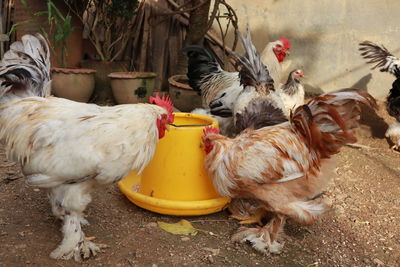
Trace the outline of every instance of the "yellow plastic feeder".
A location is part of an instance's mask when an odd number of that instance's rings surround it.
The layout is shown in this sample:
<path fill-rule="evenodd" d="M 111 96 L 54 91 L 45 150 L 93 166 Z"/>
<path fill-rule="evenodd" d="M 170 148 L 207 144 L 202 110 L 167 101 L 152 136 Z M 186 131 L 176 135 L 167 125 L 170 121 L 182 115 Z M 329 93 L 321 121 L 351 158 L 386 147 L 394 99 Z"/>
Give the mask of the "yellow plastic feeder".
<path fill-rule="evenodd" d="M 118 183 L 120 189 L 127 197 L 131 201 L 137 205 L 145 209 L 162 214 L 187 216 L 190 215 L 203 215 L 217 212 L 223 209 L 230 200 L 222 197 L 216 192 L 213 185 L 204 168 L 204 160 L 205 154 L 201 140 L 204 127 L 209 126 L 218 127 L 218 123 L 215 119 L 203 115 L 187 113 L 175 113 L 175 119 L 169 130 L 164 137 L 158 142 L 155 156 L 140 176 L 138 177 L 134 171 Z"/>

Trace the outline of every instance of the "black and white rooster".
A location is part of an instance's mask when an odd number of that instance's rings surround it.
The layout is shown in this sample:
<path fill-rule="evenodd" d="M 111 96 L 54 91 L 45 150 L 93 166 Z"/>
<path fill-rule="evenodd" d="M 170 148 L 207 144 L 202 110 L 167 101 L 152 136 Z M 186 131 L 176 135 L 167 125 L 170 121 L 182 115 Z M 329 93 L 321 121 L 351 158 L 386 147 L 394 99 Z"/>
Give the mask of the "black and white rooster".
<path fill-rule="evenodd" d="M 400 148 L 400 60 L 388 51 L 384 46 L 380 46 L 372 42 L 368 41 L 364 41 L 358 45 L 360 45 L 361 56 L 367 59 L 367 63 L 375 64 L 372 69 L 379 68 L 381 72 L 386 72 L 390 73 L 394 75 L 396 79 L 393 83 L 388 96 L 386 100 L 386 107 L 388 112 L 390 116 L 394 117 L 396 120 L 391 124 L 386 132 L 386 137 L 391 138 L 394 142 L 392 149 L 399 152 Z"/>
<path fill-rule="evenodd" d="M 239 72 L 228 72 L 223 70 L 210 51 L 200 46 L 188 46 L 182 50 L 188 54 L 189 59 L 187 76 L 188 76 L 190 86 L 195 90 L 201 93 L 204 109 L 197 109 L 191 112 L 214 116 L 219 122 L 222 134 L 229 135 L 233 128 L 232 111 L 239 95 L 244 88 L 240 83 Z M 262 54 L 261 59 L 268 68 L 270 75 L 275 83 L 279 82 L 281 70 L 280 64 L 285 58 L 290 48 L 290 44 L 288 40 L 283 37 L 274 42 L 271 42 L 267 45 Z"/>

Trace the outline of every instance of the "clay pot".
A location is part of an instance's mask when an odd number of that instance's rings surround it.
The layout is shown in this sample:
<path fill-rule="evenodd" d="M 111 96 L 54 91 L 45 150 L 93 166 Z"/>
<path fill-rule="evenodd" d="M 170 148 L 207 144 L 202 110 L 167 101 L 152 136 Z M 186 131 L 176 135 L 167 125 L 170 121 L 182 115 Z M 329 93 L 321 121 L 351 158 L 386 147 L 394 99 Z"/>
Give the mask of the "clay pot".
<path fill-rule="evenodd" d="M 51 69 L 52 77 L 52 92 L 55 96 L 64 98 L 80 102 L 85 102 L 89 101 L 94 89 L 95 83 L 94 75 L 96 71 L 92 69 L 78 69 L 56 68 Z"/>
<path fill-rule="evenodd" d="M 202 108 L 202 102 L 200 94 L 196 91 L 191 88 L 188 83 L 188 79 L 186 75 L 175 75 L 168 78 L 169 86 L 169 94 L 172 100 L 175 107 L 179 110 L 183 112 L 189 112 L 196 108 Z"/>
<path fill-rule="evenodd" d="M 154 86 L 156 74 L 151 72 L 115 72 L 109 74 L 108 77 L 110 78 L 112 90 L 115 99 L 118 104 L 132 104 L 141 102 L 146 103 L 152 94 Z"/>
<path fill-rule="evenodd" d="M 113 62 L 103 61 L 90 60 L 86 60 L 81 62 L 82 67 L 96 70 L 95 79 L 95 88 L 93 96 L 94 100 L 99 103 L 114 103 L 113 95 L 111 87 L 110 80 L 107 76 L 111 73 L 116 72 L 124 72 L 128 71 L 129 63 L 128 61 L 117 61 Z"/>

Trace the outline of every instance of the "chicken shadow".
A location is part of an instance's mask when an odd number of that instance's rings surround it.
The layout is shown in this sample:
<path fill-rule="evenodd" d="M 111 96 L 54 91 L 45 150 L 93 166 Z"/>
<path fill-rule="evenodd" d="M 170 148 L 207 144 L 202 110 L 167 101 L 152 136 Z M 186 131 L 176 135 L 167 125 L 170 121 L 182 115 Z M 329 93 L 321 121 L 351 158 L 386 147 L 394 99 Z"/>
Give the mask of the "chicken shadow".
<path fill-rule="evenodd" d="M 385 133 L 388 127 L 388 125 L 381 116 L 378 115 L 376 110 L 368 107 L 362 104 L 361 109 L 361 116 L 360 121 L 361 125 L 368 126 L 372 137 L 379 138 L 381 139 L 386 138 L 386 139 L 390 145 L 390 140 L 385 137 Z M 352 85 L 351 88 L 356 88 L 364 91 L 368 91 L 367 84 L 371 81 L 372 77 L 371 72 L 361 78 Z"/>

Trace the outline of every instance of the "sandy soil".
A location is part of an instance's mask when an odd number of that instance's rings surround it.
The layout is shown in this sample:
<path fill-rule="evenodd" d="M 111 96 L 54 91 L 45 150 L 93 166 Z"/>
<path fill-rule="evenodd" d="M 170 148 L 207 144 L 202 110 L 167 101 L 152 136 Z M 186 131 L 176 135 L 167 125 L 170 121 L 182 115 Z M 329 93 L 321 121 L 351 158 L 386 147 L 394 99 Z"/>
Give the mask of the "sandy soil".
<path fill-rule="evenodd" d="M 56 261 L 49 258 L 49 254 L 61 240 L 60 223 L 52 217 L 45 190 L 30 188 L 25 184 L 18 166 L 5 159 L 4 150 L 0 153 L 0 266 L 159 266 L 201 266 L 205 265 L 228 266 L 400 266 L 400 155 L 391 151 L 389 142 L 384 137 L 388 119 L 385 111 L 381 108 L 377 115 L 369 111 L 364 117 L 358 143 L 367 147 L 360 148 L 344 147 L 337 159 L 337 176 L 327 189 L 326 193 L 333 201 L 332 210 L 324 216 L 316 224 L 306 227 L 299 226 L 289 221 L 282 235 L 285 245 L 283 254 L 275 256 L 262 255 L 256 252 L 247 244 L 237 244 L 230 242 L 230 237 L 238 227 L 237 221 L 229 218 L 226 211 L 211 215 L 195 217 L 185 217 L 196 227 L 216 234 L 212 235 L 201 232 L 195 236 L 177 236 L 163 231 L 157 227 L 156 221 L 175 222 L 182 218 L 159 215 L 137 207 L 126 199 L 114 184 L 103 191 L 97 192 L 87 210 L 88 219 L 92 225 L 84 227 L 87 236 L 97 236 L 96 242 L 109 245 L 102 253 L 80 264 L 69 261 Z"/>

